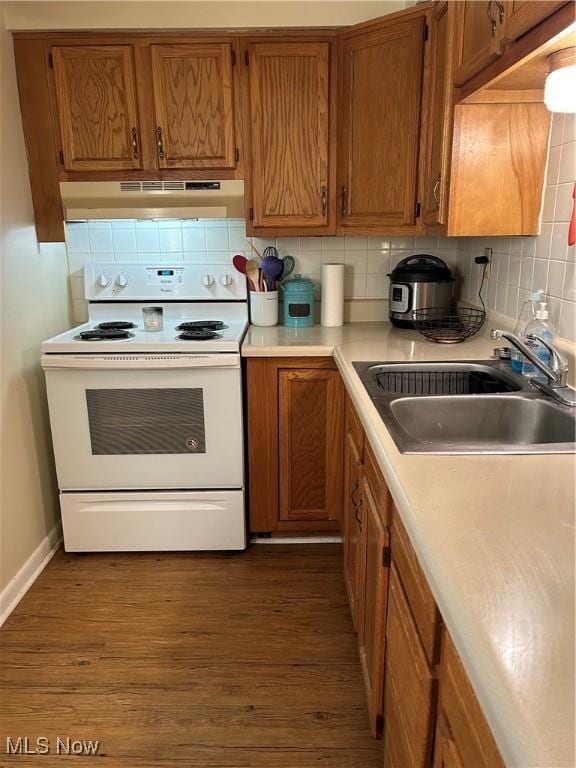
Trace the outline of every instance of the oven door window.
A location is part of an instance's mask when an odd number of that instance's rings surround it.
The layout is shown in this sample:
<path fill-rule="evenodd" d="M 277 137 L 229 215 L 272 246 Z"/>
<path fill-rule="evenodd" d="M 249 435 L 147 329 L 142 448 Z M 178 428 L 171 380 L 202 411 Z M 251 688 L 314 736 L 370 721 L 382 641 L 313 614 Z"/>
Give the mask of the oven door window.
<path fill-rule="evenodd" d="M 181 454 L 202 454 L 206 452 L 203 388 L 124 388 L 120 389 L 87 389 L 86 394 L 91 450 L 93 455 Z"/>

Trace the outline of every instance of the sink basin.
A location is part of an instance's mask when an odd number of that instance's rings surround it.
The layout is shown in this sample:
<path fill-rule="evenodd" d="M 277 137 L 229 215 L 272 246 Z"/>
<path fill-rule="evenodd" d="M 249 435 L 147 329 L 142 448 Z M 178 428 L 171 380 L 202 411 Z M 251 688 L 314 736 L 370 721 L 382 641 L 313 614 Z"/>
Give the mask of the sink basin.
<path fill-rule="evenodd" d="M 458 362 L 418 363 L 353 363 L 371 396 L 380 396 L 385 394 L 406 395 L 469 395 L 473 394 L 513 392 L 520 391 L 525 385 L 526 380 L 513 374 L 508 364 L 497 361 L 482 362 Z"/>
<path fill-rule="evenodd" d="M 382 419 L 388 428 L 399 450 L 404 453 L 469 454 L 527 454 L 572 453 L 576 448 L 576 409 L 562 405 L 533 388 L 527 379 L 512 372 L 508 361 L 458 361 L 421 363 L 393 362 L 389 363 L 357 362 L 353 364 Z"/>
<path fill-rule="evenodd" d="M 576 420 L 573 411 L 541 397 L 520 395 L 500 396 L 480 396 L 457 397 L 410 397 L 392 400 L 389 404 L 389 410 L 398 427 L 397 435 L 404 446 L 405 451 L 466 452 L 517 453 L 542 452 L 544 446 L 557 452 L 573 450 L 576 437 Z"/>

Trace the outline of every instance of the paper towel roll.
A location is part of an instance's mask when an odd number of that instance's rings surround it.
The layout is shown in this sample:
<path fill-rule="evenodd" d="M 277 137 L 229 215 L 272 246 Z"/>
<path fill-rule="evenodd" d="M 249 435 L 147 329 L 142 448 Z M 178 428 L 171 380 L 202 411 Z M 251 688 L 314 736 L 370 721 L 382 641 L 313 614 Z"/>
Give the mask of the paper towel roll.
<path fill-rule="evenodd" d="M 321 276 L 321 289 L 322 293 L 321 306 L 321 324 L 324 326 L 339 326 L 343 325 L 344 306 L 344 265 L 327 263 L 322 265 Z"/>

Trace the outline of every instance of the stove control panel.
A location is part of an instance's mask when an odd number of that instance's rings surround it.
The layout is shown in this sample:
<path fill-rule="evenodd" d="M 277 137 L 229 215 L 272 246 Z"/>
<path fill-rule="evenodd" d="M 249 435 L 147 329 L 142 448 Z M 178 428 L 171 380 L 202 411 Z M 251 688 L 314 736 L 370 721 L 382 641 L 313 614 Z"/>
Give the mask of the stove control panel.
<path fill-rule="evenodd" d="M 85 298 L 91 301 L 151 301 L 155 300 L 202 301 L 224 301 L 228 300 L 245 301 L 247 297 L 246 279 L 230 265 L 226 264 L 179 262 L 173 263 L 163 262 L 145 263 L 104 263 L 86 264 L 84 270 Z"/>

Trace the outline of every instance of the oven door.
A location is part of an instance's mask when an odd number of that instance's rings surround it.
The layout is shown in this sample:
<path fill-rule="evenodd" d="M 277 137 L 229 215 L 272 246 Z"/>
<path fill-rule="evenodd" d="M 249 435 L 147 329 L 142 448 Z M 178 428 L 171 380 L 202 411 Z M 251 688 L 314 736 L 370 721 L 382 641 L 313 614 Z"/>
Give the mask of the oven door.
<path fill-rule="evenodd" d="M 46 376 L 50 417 L 59 486 L 61 490 L 174 489 L 242 488 L 243 482 L 243 442 L 240 355 L 223 353 L 209 355 L 168 354 L 68 355 L 45 355 L 42 360 Z"/>

